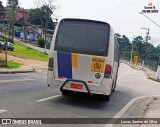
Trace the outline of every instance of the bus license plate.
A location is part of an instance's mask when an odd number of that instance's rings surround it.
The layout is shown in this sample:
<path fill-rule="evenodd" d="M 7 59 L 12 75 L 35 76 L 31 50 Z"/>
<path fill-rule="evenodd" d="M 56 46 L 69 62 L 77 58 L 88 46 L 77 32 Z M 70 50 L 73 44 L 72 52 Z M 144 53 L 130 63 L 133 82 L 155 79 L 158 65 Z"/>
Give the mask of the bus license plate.
<path fill-rule="evenodd" d="M 79 89 L 81 90 L 83 87 L 81 84 L 72 84 L 71 83 L 70 88 Z"/>

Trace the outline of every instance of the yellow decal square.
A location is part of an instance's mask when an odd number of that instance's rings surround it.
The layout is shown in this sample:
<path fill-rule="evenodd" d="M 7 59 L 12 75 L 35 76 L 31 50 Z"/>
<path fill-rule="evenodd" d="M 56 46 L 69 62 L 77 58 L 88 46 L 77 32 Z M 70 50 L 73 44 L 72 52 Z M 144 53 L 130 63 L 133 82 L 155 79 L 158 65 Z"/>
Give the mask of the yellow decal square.
<path fill-rule="evenodd" d="M 95 72 L 99 72 L 103 73 L 104 70 L 105 58 L 98 57 L 94 57 L 92 58 L 91 71 Z"/>

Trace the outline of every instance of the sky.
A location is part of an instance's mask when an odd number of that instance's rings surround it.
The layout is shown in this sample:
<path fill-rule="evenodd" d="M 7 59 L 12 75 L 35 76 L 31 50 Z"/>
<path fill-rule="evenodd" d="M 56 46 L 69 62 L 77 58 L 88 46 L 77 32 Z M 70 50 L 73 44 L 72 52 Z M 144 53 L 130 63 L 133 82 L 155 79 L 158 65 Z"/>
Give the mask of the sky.
<path fill-rule="evenodd" d="M 156 10 L 158 10 L 159 12 L 157 13 L 144 13 L 145 15 L 154 21 L 160 26 L 160 5 L 160 0 L 54 0 L 54 4 L 58 7 L 57 8 L 53 16 L 54 18 L 58 18 L 58 20 L 62 19 L 63 18 L 73 18 L 90 19 L 102 21 L 104 21 L 110 24 L 113 28 L 116 34 L 117 33 L 123 34 L 126 35 L 131 41 L 134 37 L 139 36 L 143 36 L 141 37 L 145 38 L 147 30 L 145 29 L 140 29 L 143 28 L 149 28 L 150 30 L 150 36 L 151 38 L 150 43 L 151 43 L 155 46 L 157 46 L 160 42 L 160 28 L 144 16 L 143 15 L 138 13 L 143 11 L 145 6 L 148 7 L 148 3 L 152 3 L 152 6 L 155 6 Z M 20 0 L 20 6 L 26 9 L 34 8 L 38 6 L 39 6 L 38 0 Z M 4 6 L 5 5 L 7 0 L 6 0 L 1 0 Z"/>

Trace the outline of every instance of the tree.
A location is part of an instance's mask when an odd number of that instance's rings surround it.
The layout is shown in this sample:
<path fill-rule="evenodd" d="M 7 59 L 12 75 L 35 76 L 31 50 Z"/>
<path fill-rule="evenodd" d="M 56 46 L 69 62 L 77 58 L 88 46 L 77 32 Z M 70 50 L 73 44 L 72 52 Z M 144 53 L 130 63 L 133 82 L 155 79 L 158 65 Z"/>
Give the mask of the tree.
<path fill-rule="evenodd" d="M 45 28 L 46 20 L 46 13 L 44 9 L 41 8 L 43 7 L 39 8 L 31 9 L 28 16 L 28 22 L 35 25 L 42 25 L 43 27 L 44 28 Z M 54 26 L 53 21 L 51 17 L 51 14 L 48 19 L 47 17 L 48 21 L 47 25 L 48 23 L 47 28 L 50 29 L 54 29 Z"/>
<path fill-rule="evenodd" d="M 31 9 L 28 16 L 28 22 L 35 25 L 42 25 L 44 27 L 45 18 L 45 14 L 44 10 L 43 10 L 40 8 L 34 8 L 36 9 Z"/>
<path fill-rule="evenodd" d="M 42 2 L 42 4 L 41 8 L 38 8 L 35 10 L 30 11 L 29 18 L 29 22 L 35 24 L 35 25 L 39 25 L 41 24 L 43 26 L 44 30 L 43 29 L 44 33 L 45 37 L 44 36 L 45 42 L 45 53 L 46 51 L 46 44 L 47 46 L 46 42 L 46 38 L 47 30 L 48 27 L 52 29 L 54 29 L 54 26 L 53 21 L 51 17 L 51 16 L 53 13 L 53 12 L 56 8 L 57 7 L 52 4 L 53 2 L 53 0 L 48 0 L 48 4 L 45 0 Z"/>
<path fill-rule="evenodd" d="M 4 8 L 1 1 L 0 2 L 0 19 L 3 18 L 4 18 L 3 12 L 3 8 Z"/>
<path fill-rule="evenodd" d="M 0 2 L 0 10 L 4 10 L 2 9 L 4 8 L 1 1 Z"/>
<path fill-rule="evenodd" d="M 7 5 L 11 7 L 17 7 L 18 5 L 18 0 L 7 0 Z"/>
<path fill-rule="evenodd" d="M 123 56 L 121 57 L 129 58 L 130 57 L 131 49 L 131 44 L 128 38 L 124 35 L 121 36 L 120 34 L 116 34 L 117 39 L 119 44 L 120 54 Z"/>
<path fill-rule="evenodd" d="M 133 50 L 137 52 L 140 57 L 143 57 L 144 55 L 144 49 L 143 40 L 142 36 L 138 36 L 134 38 L 133 41 Z"/>
<path fill-rule="evenodd" d="M 15 19 L 16 9 L 18 6 L 18 0 L 7 0 L 7 6 L 11 8 L 12 8 L 9 12 L 9 35 L 12 35 L 12 39 L 13 41 L 14 31 L 14 27 Z"/>
<path fill-rule="evenodd" d="M 36 2 L 41 4 L 42 5 L 38 8 L 32 9 L 31 10 L 29 14 L 28 19 L 29 23 L 36 25 L 41 25 L 44 27 L 42 28 L 48 29 L 46 28 L 50 29 L 54 29 L 54 26 L 53 21 L 51 17 L 53 13 L 56 8 L 55 4 L 54 6 L 53 4 L 53 0 L 48 0 L 48 2 L 45 1 L 45 0 L 44 1 L 40 1 Z"/>

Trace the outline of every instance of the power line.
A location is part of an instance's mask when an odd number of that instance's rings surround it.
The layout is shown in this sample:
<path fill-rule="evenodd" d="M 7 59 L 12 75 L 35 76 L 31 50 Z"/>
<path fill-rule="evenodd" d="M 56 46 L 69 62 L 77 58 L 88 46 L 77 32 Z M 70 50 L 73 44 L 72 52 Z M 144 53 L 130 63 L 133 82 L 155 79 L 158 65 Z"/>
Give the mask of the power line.
<path fill-rule="evenodd" d="M 160 27 L 160 25 L 158 24 L 147 16 L 140 12 L 137 13 L 141 14 L 147 18 L 159 27 Z"/>

